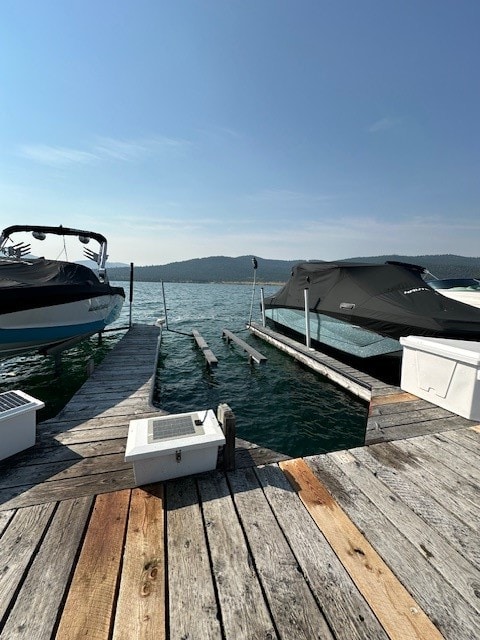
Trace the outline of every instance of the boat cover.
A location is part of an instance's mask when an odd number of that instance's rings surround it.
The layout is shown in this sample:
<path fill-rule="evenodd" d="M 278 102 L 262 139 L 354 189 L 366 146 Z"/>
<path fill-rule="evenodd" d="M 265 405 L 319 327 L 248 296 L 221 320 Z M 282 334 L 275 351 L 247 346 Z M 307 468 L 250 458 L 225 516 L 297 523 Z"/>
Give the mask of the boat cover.
<path fill-rule="evenodd" d="M 19 261 L 0 260 L 0 314 L 10 313 L 33 308 L 38 308 L 67 303 L 100 296 L 117 294 L 125 296 L 123 288 L 119 287 L 113 287 L 105 282 L 101 282 L 95 273 L 89 268 L 81 264 L 37 258 Z"/>
<path fill-rule="evenodd" d="M 265 299 L 265 309 L 277 308 L 304 309 L 304 290 L 308 287 L 309 305 L 310 311 L 346 321 L 382 335 L 398 339 L 403 336 L 414 335 L 472 340 L 480 340 L 480 310 L 445 297 L 428 286 L 421 276 L 424 269 L 415 265 L 390 262 L 379 264 L 316 262 L 299 263 L 293 268 L 290 280 L 275 294 Z"/>

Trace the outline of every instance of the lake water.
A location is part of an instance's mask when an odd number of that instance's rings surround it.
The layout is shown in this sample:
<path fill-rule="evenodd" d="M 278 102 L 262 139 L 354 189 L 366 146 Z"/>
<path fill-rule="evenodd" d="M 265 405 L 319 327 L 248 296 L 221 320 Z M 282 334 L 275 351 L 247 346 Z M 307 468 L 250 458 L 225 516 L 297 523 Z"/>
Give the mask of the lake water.
<path fill-rule="evenodd" d="M 174 413 L 217 407 L 222 402 L 228 403 L 237 417 L 237 436 L 292 456 L 308 455 L 356 446 L 362 443 L 367 416 L 367 405 L 245 330 L 247 320 L 260 321 L 260 290 L 249 285 L 174 283 L 157 283 L 137 282 L 134 287 L 132 322 L 152 324 L 158 318 L 167 316 L 169 331 L 164 330 L 153 401 L 164 410 Z M 63 354 L 63 360 L 69 375 L 56 378 L 52 359 L 30 354 L 0 363 L 1 379 L 0 390 L 21 389 L 44 401 L 47 406 L 39 415 L 40 420 L 56 415 L 86 379 L 86 363 L 92 357 L 97 364 L 114 345 L 122 334 L 106 333 L 100 346 L 95 336 Z M 224 327 L 236 333 L 268 358 L 266 365 L 250 365 L 244 351 L 233 343 L 227 344 L 221 335 Z M 191 336 L 192 329 L 198 329 L 220 362 L 211 372 L 206 368 L 203 356 Z M 129 311 L 127 302 L 118 321 L 113 326 L 128 325 Z M 265 286 L 265 296 L 279 287 Z M 114 283 L 121 285 L 128 291 L 128 283 Z"/>

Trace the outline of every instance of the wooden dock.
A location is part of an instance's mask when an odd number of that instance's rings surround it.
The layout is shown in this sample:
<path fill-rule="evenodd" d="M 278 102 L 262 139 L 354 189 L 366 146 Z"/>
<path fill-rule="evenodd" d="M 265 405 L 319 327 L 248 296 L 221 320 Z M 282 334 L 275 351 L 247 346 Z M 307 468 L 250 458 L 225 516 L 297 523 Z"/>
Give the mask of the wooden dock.
<path fill-rule="evenodd" d="M 401 388 L 387 383 L 319 351 L 309 349 L 302 343 L 256 323 L 251 323 L 250 330 L 253 334 L 286 353 L 303 364 L 331 380 L 368 404 L 368 416 L 365 428 L 364 443 L 370 444 L 451 430 L 471 426 L 472 422 L 408 393 L 403 392 Z"/>
<path fill-rule="evenodd" d="M 255 639 L 428 640 L 476 640 L 480 635 L 479 481 L 480 425 L 450 421 L 448 430 L 293 461 L 237 440 L 237 469 L 228 473 L 216 471 L 139 488 L 134 487 L 131 466 L 122 462 L 129 419 L 160 412 L 151 405 L 151 389 L 159 329 L 135 325 L 55 420 L 39 425 L 37 446 L 0 463 L 0 638 L 37 640 L 91 638 L 98 640 L 250 640 Z"/>

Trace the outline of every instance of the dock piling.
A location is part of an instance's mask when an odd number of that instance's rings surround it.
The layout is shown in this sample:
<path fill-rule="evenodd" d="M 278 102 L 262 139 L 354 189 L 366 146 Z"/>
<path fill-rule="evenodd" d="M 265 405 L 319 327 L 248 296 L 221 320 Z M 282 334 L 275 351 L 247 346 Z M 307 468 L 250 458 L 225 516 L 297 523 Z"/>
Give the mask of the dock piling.
<path fill-rule="evenodd" d="M 217 413 L 217 419 L 221 426 L 226 439 L 226 443 L 224 447 L 223 460 L 223 466 L 225 471 L 233 471 L 235 468 L 235 449 L 236 427 L 236 423 L 234 414 L 228 404 L 223 403 L 218 406 Z"/>

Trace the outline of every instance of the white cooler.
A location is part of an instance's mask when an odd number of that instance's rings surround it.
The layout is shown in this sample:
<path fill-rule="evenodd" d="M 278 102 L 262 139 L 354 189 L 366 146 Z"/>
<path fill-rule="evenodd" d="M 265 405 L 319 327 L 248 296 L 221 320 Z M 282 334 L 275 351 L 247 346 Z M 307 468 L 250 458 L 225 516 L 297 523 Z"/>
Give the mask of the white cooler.
<path fill-rule="evenodd" d="M 401 375 L 401 389 L 466 418 L 480 421 L 480 342 L 425 337 L 410 336 L 399 339 L 403 349 L 403 355 Z"/>
<path fill-rule="evenodd" d="M 125 454 L 125 461 L 133 462 L 135 481 L 137 486 L 216 469 L 219 446 L 225 445 L 225 438 L 214 412 L 210 410 L 199 411 L 130 421 Z"/>
<path fill-rule="evenodd" d="M 19 390 L 12 390 L 0 394 L 0 460 L 13 455 L 27 448 L 34 446 L 36 441 L 36 411 L 45 406 L 43 402 Z"/>

